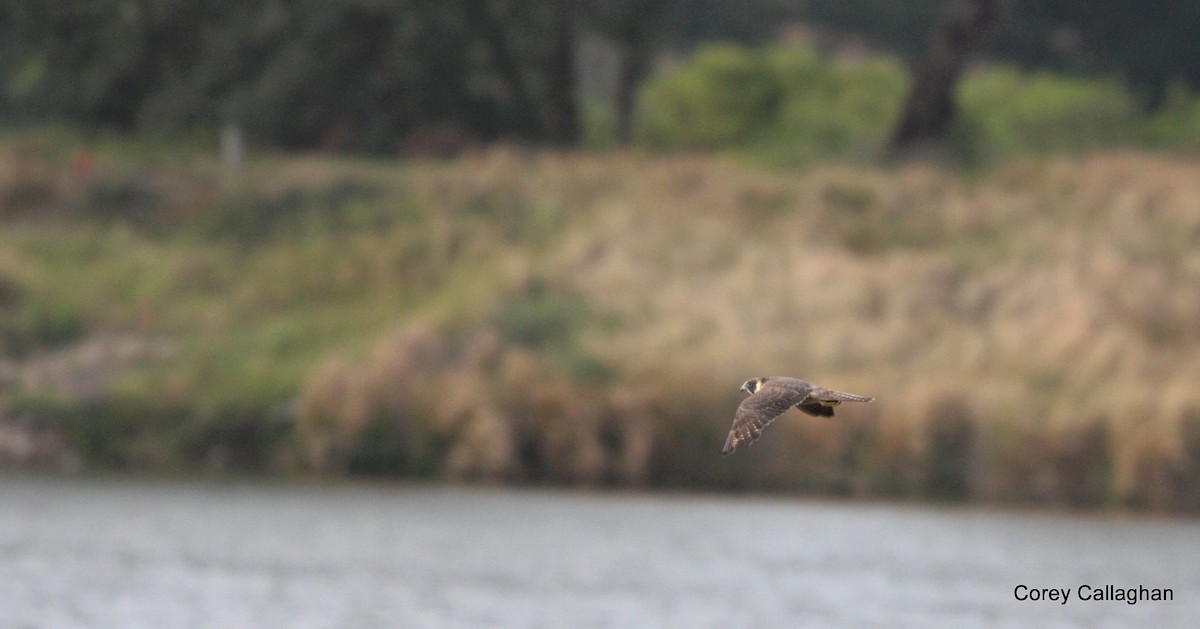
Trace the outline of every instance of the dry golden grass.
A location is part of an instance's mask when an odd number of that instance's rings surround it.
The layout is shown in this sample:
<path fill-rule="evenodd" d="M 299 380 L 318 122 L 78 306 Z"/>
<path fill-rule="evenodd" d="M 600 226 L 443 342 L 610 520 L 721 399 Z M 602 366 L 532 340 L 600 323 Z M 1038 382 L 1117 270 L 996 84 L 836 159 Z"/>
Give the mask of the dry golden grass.
<path fill-rule="evenodd" d="M 450 470 L 457 475 L 508 478 L 529 474 L 517 433 L 532 429 L 545 442 L 536 457 L 550 469 L 575 467 L 554 477 L 602 479 L 606 453 L 577 432 L 617 408 L 614 391 L 633 391 L 639 420 L 651 423 L 621 464 L 626 480 L 678 483 L 710 466 L 728 469 L 694 481 L 739 486 L 799 486 L 848 493 L 920 493 L 1094 503 L 1120 501 L 1177 507 L 1178 470 L 1195 470 L 1196 444 L 1183 437 L 1200 413 L 1200 168 L 1187 160 L 1125 154 L 1013 163 L 971 180 L 930 165 L 877 170 L 832 166 L 796 173 L 761 172 L 720 158 L 561 155 L 498 150 L 451 163 L 410 166 L 407 182 L 422 204 L 440 209 L 445 230 L 463 229 L 465 219 L 479 219 L 513 244 L 495 259 L 512 277 L 535 276 L 582 300 L 603 325 L 586 325 L 578 342 L 616 374 L 610 384 L 581 386 L 547 366 L 482 370 L 467 363 L 447 366 L 438 391 L 450 384 L 469 426 L 448 434 Z M 689 429 L 715 454 L 745 378 L 764 374 L 787 374 L 878 397 L 871 407 L 846 408 L 835 423 L 796 415 L 777 423 L 762 446 L 729 460 L 680 460 Z M 399 387 L 415 369 L 382 367 L 377 356 L 358 367 Z"/>

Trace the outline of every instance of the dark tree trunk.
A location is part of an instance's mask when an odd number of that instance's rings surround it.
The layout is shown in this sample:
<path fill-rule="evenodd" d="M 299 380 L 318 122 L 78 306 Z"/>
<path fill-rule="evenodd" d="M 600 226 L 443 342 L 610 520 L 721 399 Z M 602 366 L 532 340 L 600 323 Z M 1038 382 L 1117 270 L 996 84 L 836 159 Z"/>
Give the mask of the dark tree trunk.
<path fill-rule="evenodd" d="M 915 70 L 914 82 L 901 117 L 892 138 L 890 151 L 894 156 L 919 147 L 939 144 L 945 139 L 957 112 L 954 92 L 966 61 L 969 56 L 999 24 L 1007 12 L 1010 0 L 948 0 L 944 6 L 942 18 L 933 31 L 927 52 Z"/>
<path fill-rule="evenodd" d="M 466 16 L 471 28 L 484 43 L 488 50 L 499 74 L 513 100 L 517 110 L 523 114 L 524 118 L 521 122 L 527 129 L 528 134 L 543 140 L 547 134 L 546 126 L 540 113 L 542 111 L 535 101 L 519 63 L 513 52 L 513 48 L 503 24 L 492 13 L 486 0 L 467 0 L 464 4 Z"/>
<path fill-rule="evenodd" d="M 626 146 L 632 144 L 636 114 L 636 100 L 637 92 L 645 75 L 648 64 L 647 42 L 643 39 L 630 42 L 622 57 L 617 78 L 615 111 L 616 119 L 616 138 L 619 145 Z"/>
<path fill-rule="evenodd" d="M 617 79 L 615 108 L 617 142 L 622 145 L 629 145 L 633 139 L 637 93 L 649 69 L 653 48 L 653 42 L 659 19 L 671 0 L 643 0 L 633 3 L 625 9 L 625 14 L 621 20 L 618 36 L 624 46 Z"/>
<path fill-rule="evenodd" d="M 554 43 L 547 75 L 547 98 L 550 140 L 560 146 L 575 146 L 580 138 L 580 123 L 577 103 L 576 40 L 576 29 L 574 11 L 574 0 L 558 0 L 554 16 Z"/>

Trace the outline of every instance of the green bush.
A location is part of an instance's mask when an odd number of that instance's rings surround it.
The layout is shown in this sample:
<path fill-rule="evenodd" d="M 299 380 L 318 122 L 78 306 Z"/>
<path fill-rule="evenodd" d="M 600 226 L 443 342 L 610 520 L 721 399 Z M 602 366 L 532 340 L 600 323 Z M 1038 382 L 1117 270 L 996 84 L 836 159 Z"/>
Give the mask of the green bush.
<path fill-rule="evenodd" d="M 82 336 L 86 327 L 83 313 L 70 303 L 57 302 L 46 296 L 29 294 L 25 287 L 0 273 L 0 356 L 24 356 L 35 350 L 68 344 Z"/>
<path fill-rule="evenodd" d="M 715 149 L 741 145 L 766 134 L 777 124 L 784 94 L 784 81 L 762 52 L 730 45 L 703 47 L 694 58 L 677 69 L 648 83 L 644 92 L 640 139 L 646 145 L 657 148 Z"/>
<path fill-rule="evenodd" d="M 894 126 L 909 85 L 906 70 L 894 61 L 881 57 L 856 61 L 826 58 L 805 46 L 776 46 L 756 49 L 723 45 L 702 48 L 694 57 L 646 84 L 643 94 L 638 140 L 645 146 L 658 149 L 736 150 L 779 164 L 790 164 L 823 158 L 841 158 L 876 153 Z M 976 158 L 1047 153 L 1070 153 L 1121 146 L 1186 149 L 1200 145 L 1200 100 L 1180 86 L 1172 90 L 1164 107 L 1154 115 L 1143 110 L 1129 90 L 1115 79 L 1023 72 L 1009 67 L 992 67 L 968 74 L 959 86 L 960 117 L 950 139 L 960 154 Z"/>
<path fill-rule="evenodd" d="M 1155 148 L 1193 150 L 1200 148 L 1200 99 L 1181 84 L 1177 84 L 1169 90 L 1163 106 L 1145 127 L 1143 140 L 1146 145 Z"/>
<path fill-rule="evenodd" d="M 533 286 L 508 298 L 493 316 L 493 322 L 506 342 L 539 351 L 578 382 L 605 382 L 613 377 L 612 369 L 587 351 L 579 341 L 580 332 L 586 327 L 597 323 L 594 313 L 590 312 L 585 302 L 576 296 L 553 289 L 535 281 Z"/>
<path fill-rule="evenodd" d="M 785 84 L 785 96 L 775 133 L 770 134 L 762 147 L 774 161 L 793 161 L 832 156 L 851 156 L 874 150 L 885 141 L 898 115 L 908 85 L 904 70 L 899 64 L 883 58 L 860 62 L 847 62 L 823 59 L 813 51 L 803 48 L 780 48 L 768 52 L 768 61 Z"/>
<path fill-rule="evenodd" d="M 514 344 L 536 349 L 544 349 L 572 343 L 578 330 L 586 320 L 587 314 L 583 304 L 579 299 L 543 286 L 535 286 L 529 290 L 514 296 L 506 302 L 496 315 L 496 322 L 503 337 Z"/>
<path fill-rule="evenodd" d="M 354 438 L 344 457 L 343 468 L 350 474 L 369 476 L 406 476 L 429 477 L 437 473 L 444 455 L 428 428 L 423 422 L 410 420 L 402 421 L 387 417 L 375 417 Z"/>
<path fill-rule="evenodd" d="M 1074 152 L 1111 146 L 1135 144 L 1144 119 L 1130 93 L 1115 80 L 1072 77 L 1042 73 L 1025 73 L 1009 68 L 994 68 L 973 73 L 964 79 L 959 89 L 962 123 L 969 129 L 970 141 L 988 154 L 999 155 L 1053 152 Z"/>
<path fill-rule="evenodd" d="M 723 149 L 730 148 L 748 149 L 776 161 L 789 162 L 826 156 L 842 156 L 859 152 L 880 142 L 886 136 L 901 104 L 906 82 L 902 69 L 892 61 L 847 62 L 823 58 L 811 48 L 785 45 L 753 50 L 726 45 L 704 48 L 678 69 L 650 82 L 645 89 L 640 130 L 640 141 L 653 148 Z"/>

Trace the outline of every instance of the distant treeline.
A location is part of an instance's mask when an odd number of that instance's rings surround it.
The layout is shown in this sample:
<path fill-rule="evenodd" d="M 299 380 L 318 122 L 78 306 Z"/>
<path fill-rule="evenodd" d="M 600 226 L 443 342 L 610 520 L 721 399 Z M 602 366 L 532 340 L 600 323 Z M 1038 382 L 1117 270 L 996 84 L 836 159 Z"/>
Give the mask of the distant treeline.
<path fill-rule="evenodd" d="M 655 150 L 731 150 L 776 164 L 789 165 L 825 158 L 851 158 L 877 155 L 888 138 L 903 103 L 909 79 L 902 65 L 890 58 L 830 59 L 807 46 L 781 45 L 752 48 L 730 45 L 705 46 L 685 62 L 646 83 L 638 142 Z M 1181 84 L 1174 87 L 1157 110 L 1149 111 L 1139 106 L 1137 93 L 1113 78 L 1091 78 L 1046 72 L 1024 72 L 1009 66 L 990 66 L 970 71 L 958 87 L 959 112 L 945 144 L 958 163 L 975 163 L 982 159 L 1020 155 L 1073 153 L 1120 146 L 1184 151 L 1200 148 L 1200 97 Z"/>
<path fill-rule="evenodd" d="M 942 11 L 970 1 L 918 0 L 914 2 L 754 0 L 734 4 L 712 0 L 279 0 L 139 0 L 0 0 L 0 113 L 8 121 L 57 119 L 87 128 L 173 135 L 210 132 L 229 121 L 242 125 L 257 143 L 282 148 L 322 148 L 372 152 L 453 150 L 466 143 L 504 139 L 572 146 L 588 140 L 589 107 L 616 119 L 606 132 L 625 141 L 631 138 L 640 86 L 654 74 L 654 63 L 712 41 L 756 44 L 801 32 L 825 49 L 868 48 L 917 59 Z M 1169 103 L 1173 85 L 1200 86 L 1200 41 L 1190 29 L 1200 21 L 1200 3 L 1013 1 L 984 55 L 1029 67 L 1111 76 L 1129 84 L 1136 106 L 1156 109 Z M 612 55 L 587 56 L 588 42 L 606 47 Z"/>

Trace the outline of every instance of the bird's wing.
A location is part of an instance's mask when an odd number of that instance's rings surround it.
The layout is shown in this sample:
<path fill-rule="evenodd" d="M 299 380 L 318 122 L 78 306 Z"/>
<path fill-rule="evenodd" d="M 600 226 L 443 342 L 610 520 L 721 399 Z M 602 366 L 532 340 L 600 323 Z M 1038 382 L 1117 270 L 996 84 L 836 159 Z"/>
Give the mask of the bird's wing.
<path fill-rule="evenodd" d="M 722 453 L 727 455 L 733 452 L 741 442 L 750 443 L 759 437 L 763 429 L 786 410 L 801 401 L 804 396 L 791 388 L 764 386 L 743 401 L 736 411 L 734 420 Z"/>
<path fill-rule="evenodd" d="M 813 386 L 808 395 L 815 400 L 828 401 L 838 401 L 871 402 L 875 398 L 832 390 L 817 386 Z"/>
<path fill-rule="evenodd" d="M 808 395 L 816 388 L 812 383 L 794 378 L 778 376 L 770 376 L 767 380 L 764 386 L 771 387 L 785 388 L 796 392 L 802 396 Z"/>

